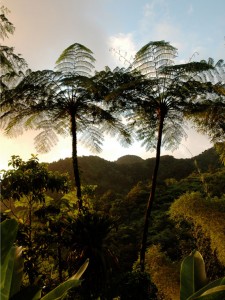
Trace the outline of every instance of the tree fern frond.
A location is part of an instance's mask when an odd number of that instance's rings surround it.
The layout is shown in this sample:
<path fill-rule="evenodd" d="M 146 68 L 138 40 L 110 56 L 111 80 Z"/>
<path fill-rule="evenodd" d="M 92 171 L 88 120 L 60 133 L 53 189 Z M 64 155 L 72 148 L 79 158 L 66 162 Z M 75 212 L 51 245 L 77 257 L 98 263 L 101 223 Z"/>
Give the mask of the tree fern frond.
<path fill-rule="evenodd" d="M 52 147 L 56 145 L 58 141 L 58 137 L 57 136 L 53 130 L 45 130 L 40 133 L 34 138 L 35 147 L 37 151 L 37 152 L 41 153 L 45 153 L 50 151 L 52 148 Z"/>
<path fill-rule="evenodd" d="M 163 48 L 168 49 L 174 52 L 175 51 L 177 51 L 177 49 L 171 45 L 170 44 L 169 42 L 166 42 L 163 40 L 159 41 L 154 41 L 150 42 L 141 48 L 136 54 L 136 56 L 137 58 L 143 56 L 141 55 L 145 55 L 147 52 L 148 54 L 149 48 L 151 52 L 152 50 L 153 49 L 158 49 Z"/>
<path fill-rule="evenodd" d="M 63 52 L 57 60 L 56 63 L 56 67 L 55 65 L 56 70 L 60 71 L 64 73 L 76 73 L 81 75 L 90 76 L 91 73 L 94 68 L 93 62 L 94 64 L 95 60 L 92 51 L 86 47 L 80 44 L 76 43 L 75 43 L 64 50 Z"/>
<path fill-rule="evenodd" d="M 75 43 L 71 45 L 64 50 L 57 60 L 56 63 L 57 64 L 61 61 L 65 59 L 68 55 L 68 54 L 76 52 L 74 53 L 76 53 L 80 51 L 84 52 L 85 53 L 89 53 L 91 55 L 94 53 L 89 49 L 83 45 L 78 43 Z M 92 61 L 95 61 L 94 57 L 93 59 L 92 57 Z"/>
<path fill-rule="evenodd" d="M 102 151 L 102 147 L 104 138 L 102 132 L 98 127 L 92 126 L 88 126 L 88 128 L 86 127 L 85 129 L 83 126 L 82 134 L 79 139 L 80 142 L 86 147 L 93 151 L 98 153 Z"/>
<path fill-rule="evenodd" d="M 10 11 L 5 7 L 3 6 L 1 7 L 0 8 L 0 38 L 5 39 L 3 38 L 8 38 L 8 34 L 13 34 L 15 30 L 15 29 L 14 25 L 10 22 L 6 16 L 6 13 L 7 15 Z"/>
<path fill-rule="evenodd" d="M 158 69 L 165 65 L 167 66 L 175 64 L 174 63 L 174 59 L 176 56 L 176 49 L 167 42 L 163 41 L 160 41 L 156 42 L 151 42 L 146 45 L 139 50 L 136 54 L 132 65 L 133 69 L 137 69 L 138 70 L 142 73 L 151 78 L 152 77 L 157 77 L 158 75 Z"/>

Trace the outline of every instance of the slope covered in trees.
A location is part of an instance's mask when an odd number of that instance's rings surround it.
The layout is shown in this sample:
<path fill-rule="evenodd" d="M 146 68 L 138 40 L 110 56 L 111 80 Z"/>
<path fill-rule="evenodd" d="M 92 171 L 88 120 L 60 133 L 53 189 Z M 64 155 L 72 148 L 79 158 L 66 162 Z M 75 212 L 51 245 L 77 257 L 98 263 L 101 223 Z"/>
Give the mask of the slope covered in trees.
<path fill-rule="evenodd" d="M 135 185 L 140 181 L 149 182 L 153 170 L 155 158 L 150 158 L 145 160 L 136 156 L 128 155 L 119 158 L 117 161 L 111 162 L 96 156 L 83 156 L 78 158 L 82 181 L 83 185 L 97 185 L 97 191 L 101 194 L 110 189 L 115 192 L 125 194 Z M 158 182 L 172 178 L 178 180 L 185 178 L 193 172 L 198 172 L 195 161 L 196 162 L 200 172 L 211 171 L 223 166 L 222 165 L 214 148 L 212 148 L 195 157 L 183 159 L 177 159 L 172 156 L 167 155 L 161 157 L 161 164 L 159 170 Z M 62 173 L 68 172 L 72 180 L 73 173 L 72 168 L 72 159 L 67 158 L 48 164 L 48 169 L 51 171 L 58 171 Z"/>
<path fill-rule="evenodd" d="M 176 159 L 171 156 L 162 156 L 162 167 L 156 191 L 156 198 L 153 208 L 148 236 L 148 250 L 146 254 L 146 273 L 138 273 L 138 269 L 134 272 L 138 257 L 146 207 L 150 188 L 149 174 L 154 163 L 153 159 L 144 160 L 135 156 L 125 156 L 114 162 L 109 162 L 98 157 L 83 157 L 79 158 L 83 176 L 89 180 L 86 190 L 88 197 L 83 199 L 90 212 L 77 218 L 76 194 L 72 192 L 66 195 L 49 193 L 47 198 L 45 194 L 45 189 L 40 189 L 41 201 L 35 198 L 35 202 L 30 206 L 25 202 L 28 193 L 29 197 L 33 195 L 32 180 L 30 186 L 30 190 L 26 190 L 26 185 L 18 183 L 18 176 L 29 176 L 34 175 L 33 160 L 38 165 L 37 159 L 33 158 L 26 163 L 14 158 L 19 164 L 16 169 L 5 174 L 2 184 L 2 200 L 7 206 L 8 193 L 7 186 L 13 197 L 17 195 L 12 188 L 12 182 L 19 184 L 23 189 L 20 196 L 10 208 L 5 210 L 4 217 L 16 217 L 21 221 L 21 214 L 31 212 L 32 223 L 20 222 L 18 239 L 19 245 L 27 245 L 27 239 L 32 241 L 32 246 L 26 246 L 31 250 L 33 266 L 32 271 L 27 264 L 24 270 L 32 283 L 34 273 L 45 275 L 45 282 L 51 289 L 79 266 L 81 252 L 82 258 L 94 256 L 93 262 L 98 261 L 99 257 L 94 255 L 100 252 L 104 254 L 103 269 L 99 271 L 99 278 L 104 275 L 104 264 L 107 263 L 107 288 L 100 283 L 96 277 L 96 282 L 92 280 L 92 272 L 96 273 L 100 266 L 92 263 L 85 277 L 89 289 L 97 293 L 101 290 L 104 295 L 108 295 L 108 299 L 121 294 L 124 300 L 134 286 L 143 290 L 145 300 L 148 283 L 148 272 L 151 276 L 151 299 L 159 299 L 155 294 L 167 296 L 173 293 L 180 293 L 174 280 L 168 281 L 171 271 L 175 274 L 179 274 L 180 261 L 196 247 L 203 253 L 209 278 L 214 279 L 223 275 L 225 267 L 220 262 L 224 254 L 220 246 L 215 252 L 215 246 L 211 249 L 210 238 L 217 236 L 201 223 L 189 224 L 191 212 L 183 207 L 180 211 L 181 222 L 178 227 L 169 214 L 171 205 L 178 199 L 182 199 L 186 196 L 187 201 L 191 200 L 190 195 L 201 193 L 200 200 L 205 199 L 195 210 L 195 220 L 198 220 L 198 207 L 206 218 L 210 216 L 210 211 L 207 211 L 207 198 L 215 209 L 223 207 L 225 188 L 225 169 L 220 163 L 217 155 L 213 148 L 191 159 Z M 69 171 L 73 174 L 70 158 L 47 165 L 52 175 L 56 174 L 59 179 L 61 174 Z M 94 183 L 99 185 L 98 193 L 94 193 L 91 187 Z M 52 274 L 49 268 L 54 266 L 54 279 L 51 278 Z M 87 289 L 85 284 L 80 292 L 85 294 Z M 24 174 L 24 166 L 29 171 Z M 193 198 L 197 206 L 198 199 Z M 47 262 L 51 257 L 51 265 Z M 222 222 L 219 228 L 224 228 Z M 173 277 L 176 282 L 180 279 Z M 208 229 L 207 235 L 203 234 Z M 72 264 L 75 269 L 71 269 Z"/>

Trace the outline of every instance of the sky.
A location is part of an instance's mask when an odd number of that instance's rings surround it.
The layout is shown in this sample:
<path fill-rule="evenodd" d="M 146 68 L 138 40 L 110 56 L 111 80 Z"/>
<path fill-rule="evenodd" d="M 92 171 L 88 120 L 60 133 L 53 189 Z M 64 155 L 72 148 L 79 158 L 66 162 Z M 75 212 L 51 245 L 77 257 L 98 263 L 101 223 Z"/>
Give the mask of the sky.
<path fill-rule="evenodd" d="M 119 59 L 118 52 L 122 53 L 127 61 L 131 61 L 135 53 L 143 46 L 151 41 L 164 40 L 169 42 L 178 49 L 177 63 L 181 63 L 196 60 L 207 59 L 211 57 L 216 60 L 225 58 L 225 0 L 219 0 L 124 0 L 0 0 L 0 5 L 8 8 L 11 12 L 7 16 L 16 29 L 13 35 L 1 42 L 4 45 L 13 46 L 16 54 L 20 53 L 27 62 L 30 69 L 34 70 L 54 69 L 55 62 L 65 48 L 74 43 L 81 43 L 93 51 L 96 62 L 96 70 L 100 70 L 107 66 L 113 68 L 117 66 L 126 66 L 126 60 Z M 37 154 L 33 139 L 37 133 L 33 131 L 26 132 L 21 136 L 11 139 L 7 137 L 0 130 L 0 170 L 6 168 L 12 155 L 18 155 L 25 160 L 29 159 L 32 154 Z M 116 139 L 106 137 L 102 153 L 93 153 L 78 144 L 78 156 L 97 155 L 107 160 L 114 161 L 124 155 L 138 155 L 144 159 L 155 156 L 155 152 L 148 152 L 137 142 L 126 148 L 122 147 Z M 200 134 L 189 125 L 188 138 L 182 141 L 178 149 L 173 152 L 162 149 L 162 155 L 172 155 L 178 158 L 185 158 L 197 155 L 211 147 L 208 137 Z M 47 154 L 38 154 L 39 160 L 43 162 L 51 162 L 71 156 L 71 138 L 60 137 L 58 144 Z"/>

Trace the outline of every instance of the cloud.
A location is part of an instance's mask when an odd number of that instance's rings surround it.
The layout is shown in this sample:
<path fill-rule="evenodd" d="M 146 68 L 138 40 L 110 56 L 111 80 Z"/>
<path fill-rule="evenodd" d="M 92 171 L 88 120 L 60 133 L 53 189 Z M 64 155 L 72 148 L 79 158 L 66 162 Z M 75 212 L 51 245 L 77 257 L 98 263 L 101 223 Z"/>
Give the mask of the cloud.
<path fill-rule="evenodd" d="M 180 31 L 178 27 L 172 24 L 165 20 L 166 21 L 162 21 L 156 25 L 154 29 L 155 33 L 154 34 L 156 38 L 161 40 L 162 39 L 169 41 L 171 41 L 171 40 L 175 42 L 177 40 L 179 40 L 180 35 Z M 179 44 L 178 41 L 177 44 Z"/>
<path fill-rule="evenodd" d="M 111 53 L 115 64 L 119 64 L 121 67 L 126 66 L 132 62 L 134 56 L 137 51 L 137 49 L 136 45 L 134 41 L 133 34 L 131 33 L 126 34 L 120 33 L 116 34 L 116 35 L 109 37 L 108 42 L 109 48 L 111 49 Z"/>
<path fill-rule="evenodd" d="M 152 33 L 152 28 L 154 28 L 156 23 L 161 22 L 161 20 L 167 20 L 169 17 L 168 3 L 164 0 L 153 0 L 145 4 L 145 6 L 143 8 L 143 17 L 141 21 L 140 22 L 140 27 L 142 32 L 144 33 L 149 32 L 150 29 Z"/>
<path fill-rule="evenodd" d="M 152 3 L 147 3 L 144 7 L 144 18 L 150 19 L 149 18 L 153 19 L 155 16 L 155 1 L 150 2 Z"/>
<path fill-rule="evenodd" d="M 194 14 L 193 13 L 194 10 L 192 4 L 190 4 L 187 11 L 188 15 Z"/>

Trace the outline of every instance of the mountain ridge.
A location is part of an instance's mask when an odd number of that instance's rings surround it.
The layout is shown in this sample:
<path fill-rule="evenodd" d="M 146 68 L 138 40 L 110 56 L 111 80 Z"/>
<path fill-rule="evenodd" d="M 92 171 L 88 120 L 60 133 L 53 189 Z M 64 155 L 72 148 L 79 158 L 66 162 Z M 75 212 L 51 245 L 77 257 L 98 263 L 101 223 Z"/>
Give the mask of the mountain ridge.
<path fill-rule="evenodd" d="M 150 182 L 154 168 L 155 158 L 142 159 L 141 157 L 133 155 L 126 155 L 119 158 L 114 162 L 106 160 L 97 156 L 90 155 L 92 156 L 84 156 L 78 157 L 78 160 L 82 185 L 97 185 L 97 192 L 101 194 L 109 190 L 112 190 L 118 193 L 126 193 L 135 185 L 140 181 L 146 182 Z M 222 167 L 219 157 L 214 148 L 211 148 L 194 157 L 190 158 L 176 158 L 171 155 L 165 155 L 161 156 L 160 165 L 158 175 L 158 183 L 166 181 L 164 179 L 172 178 L 179 180 L 184 178 L 195 172 L 204 172 Z M 65 158 L 48 164 L 49 171 L 57 171 L 61 173 L 68 173 L 72 183 L 73 183 L 73 179 L 72 158 Z"/>

